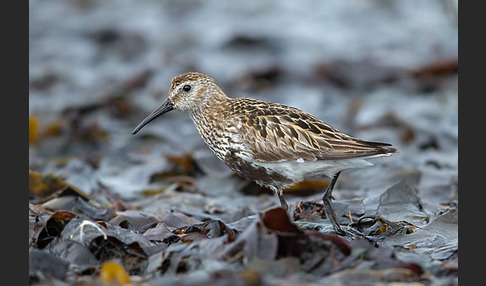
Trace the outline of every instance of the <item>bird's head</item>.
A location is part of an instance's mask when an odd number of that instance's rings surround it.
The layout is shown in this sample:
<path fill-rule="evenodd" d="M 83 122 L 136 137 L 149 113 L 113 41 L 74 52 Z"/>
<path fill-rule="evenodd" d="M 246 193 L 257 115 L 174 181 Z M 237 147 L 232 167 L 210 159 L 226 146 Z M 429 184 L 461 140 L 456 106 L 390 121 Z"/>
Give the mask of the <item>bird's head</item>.
<path fill-rule="evenodd" d="M 214 80 L 210 77 L 201 73 L 195 72 L 189 72 L 177 76 L 172 79 L 170 88 L 167 99 L 141 122 L 134 130 L 131 134 L 135 134 L 146 125 L 156 118 L 172 110 L 179 110 L 193 112 L 203 107 L 207 99 L 214 95 L 211 91 L 213 87 L 217 94 L 222 94 L 219 89 L 214 83 Z"/>

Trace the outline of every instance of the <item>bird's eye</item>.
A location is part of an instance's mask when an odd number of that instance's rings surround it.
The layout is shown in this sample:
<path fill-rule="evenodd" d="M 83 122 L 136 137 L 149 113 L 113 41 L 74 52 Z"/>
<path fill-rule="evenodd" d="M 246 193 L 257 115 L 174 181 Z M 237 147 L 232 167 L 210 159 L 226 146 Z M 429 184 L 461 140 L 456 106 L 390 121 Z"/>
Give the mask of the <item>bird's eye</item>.
<path fill-rule="evenodd" d="M 184 85 L 183 88 L 183 90 L 187 92 L 191 90 L 191 86 L 189 85 Z"/>

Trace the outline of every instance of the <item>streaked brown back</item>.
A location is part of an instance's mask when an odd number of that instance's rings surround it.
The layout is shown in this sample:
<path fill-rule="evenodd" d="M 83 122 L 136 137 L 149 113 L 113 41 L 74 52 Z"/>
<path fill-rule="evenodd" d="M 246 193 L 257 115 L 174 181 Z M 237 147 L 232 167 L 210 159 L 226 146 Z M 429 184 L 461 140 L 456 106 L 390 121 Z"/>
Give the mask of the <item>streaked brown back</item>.
<path fill-rule="evenodd" d="M 275 103 L 271 103 L 249 98 L 232 99 L 231 110 L 234 123 L 241 126 L 240 132 L 246 147 L 252 152 L 254 160 L 265 162 L 269 162 L 285 160 L 296 160 L 300 158 L 313 161 L 320 160 L 339 159 L 361 157 L 382 154 L 394 153 L 397 149 L 386 143 L 366 141 L 352 137 L 341 132 L 313 116 L 305 112 L 295 108 Z"/>

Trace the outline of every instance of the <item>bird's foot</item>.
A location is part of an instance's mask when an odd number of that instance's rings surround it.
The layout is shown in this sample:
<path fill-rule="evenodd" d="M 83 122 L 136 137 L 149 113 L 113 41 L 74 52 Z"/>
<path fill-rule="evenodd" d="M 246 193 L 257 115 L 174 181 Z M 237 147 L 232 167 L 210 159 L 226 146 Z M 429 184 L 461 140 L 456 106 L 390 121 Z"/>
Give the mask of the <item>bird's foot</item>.
<path fill-rule="evenodd" d="M 396 222 L 390 221 L 384 218 L 379 215 L 373 215 L 371 216 L 364 216 L 359 219 L 355 224 L 356 230 L 363 233 L 367 236 L 374 237 L 377 239 L 382 239 L 388 236 L 397 234 L 398 233 L 408 233 L 413 232 L 413 229 L 418 227 L 411 224 L 403 222 Z"/>
<path fill-rule="evenodd" d="M 349 236 L 351 233 L 344 231 L 342 228 L 338 227 L 339 228 L 334 227 L 334 231 L 337 232 L 335 233 L 341 236 Z"/>

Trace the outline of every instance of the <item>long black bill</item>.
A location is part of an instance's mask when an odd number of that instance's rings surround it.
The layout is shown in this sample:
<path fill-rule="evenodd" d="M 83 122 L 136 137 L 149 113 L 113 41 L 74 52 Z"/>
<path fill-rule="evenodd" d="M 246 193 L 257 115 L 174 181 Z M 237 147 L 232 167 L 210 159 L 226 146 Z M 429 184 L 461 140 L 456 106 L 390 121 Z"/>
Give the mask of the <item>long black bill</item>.
<path fill-rule="evenodd" d="M 174 106 L 172 102 L 167 98 L 161 105 L 150 114 L 132 131 L 132 135 L 136 134 L 136 133 L 146 125 L 156 118 L 174 109 Z"/>

